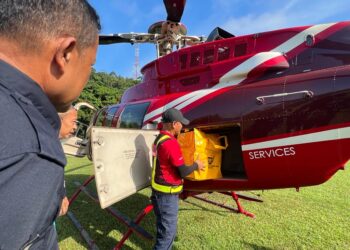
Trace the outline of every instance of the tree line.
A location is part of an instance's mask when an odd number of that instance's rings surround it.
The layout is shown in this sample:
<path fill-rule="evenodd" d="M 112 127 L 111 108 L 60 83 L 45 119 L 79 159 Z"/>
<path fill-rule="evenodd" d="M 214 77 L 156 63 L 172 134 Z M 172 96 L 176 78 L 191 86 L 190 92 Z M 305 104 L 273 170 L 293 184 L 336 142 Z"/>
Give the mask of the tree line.
<path fill-rule="evenodd" d="M 133 86 L 140 81 L 116 75 L 114 72 L 108 73 L 102 72 L 98 72 L 93 68 L 90 76 L 89 81 L 76 102 L 87 102 L 94 106 L 95 108 L 99 109 L 106 106 L 120 102 L 122 95 L 126 89 Z M 79 113 L 79 121 L 85 124 L 89 123 L 92 113 L 89 109 L 82 109 Z"/>

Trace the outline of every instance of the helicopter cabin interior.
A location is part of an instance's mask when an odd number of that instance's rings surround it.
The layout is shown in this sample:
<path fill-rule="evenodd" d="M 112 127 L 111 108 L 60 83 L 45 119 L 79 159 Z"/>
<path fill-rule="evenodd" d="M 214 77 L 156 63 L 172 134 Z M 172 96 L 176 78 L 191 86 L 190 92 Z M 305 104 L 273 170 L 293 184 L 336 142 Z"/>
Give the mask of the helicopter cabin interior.
<path fill-rule="evenodd" d="M 222 150 L 221 169 L 221 173 L 223 178 L 234 179 L 247 179 L 243 158 L 242 152 L 241 141 L 241 127 L 239 123 L 232 123 L 234 124 L 212 126 L 198 127 L 199 129 L 207 134 L 216 134 L 220 136 L 227 136 L 228 147 L 224 150 Z M 222 138 L 221 141 L 221 145 L 224 145 Z"/>

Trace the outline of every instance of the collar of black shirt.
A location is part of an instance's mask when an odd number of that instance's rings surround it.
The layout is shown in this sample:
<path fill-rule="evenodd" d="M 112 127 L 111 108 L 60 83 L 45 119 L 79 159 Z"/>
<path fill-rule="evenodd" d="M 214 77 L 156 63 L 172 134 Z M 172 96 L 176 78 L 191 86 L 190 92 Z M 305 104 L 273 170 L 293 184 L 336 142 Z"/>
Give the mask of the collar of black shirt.
<path fill-rule="evenodd" d="M 54 129 L 58 132 L 60 128 L 60 120 L 56 110 L 52 104 L 39 85 L 29 77 L 14 67 L 1 60 L 0 61 L 0 81 L 3 86 L 11 91 L 16 92 L 23 96 L 35 106 L 42 115 L 51 125 Z"/>

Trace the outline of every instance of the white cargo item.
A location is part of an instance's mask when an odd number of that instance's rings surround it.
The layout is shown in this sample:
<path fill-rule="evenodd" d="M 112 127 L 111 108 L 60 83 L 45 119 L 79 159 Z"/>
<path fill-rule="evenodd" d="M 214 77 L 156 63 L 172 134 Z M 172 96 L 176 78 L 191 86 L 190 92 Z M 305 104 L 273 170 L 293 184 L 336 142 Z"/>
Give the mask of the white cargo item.
<path fill-rule="evenodd" d="M 125 198 L 150 185 L 152 169 L 151 165 L 152 155 L 151 147 L 156 137 L 160 131 L 154 130 L 117 129 L 115 128 L 93 127 L 91 131 L 91 137 L 93 161 L 95 174 L 96 186 L 101 207 L 105 208 Z"/>

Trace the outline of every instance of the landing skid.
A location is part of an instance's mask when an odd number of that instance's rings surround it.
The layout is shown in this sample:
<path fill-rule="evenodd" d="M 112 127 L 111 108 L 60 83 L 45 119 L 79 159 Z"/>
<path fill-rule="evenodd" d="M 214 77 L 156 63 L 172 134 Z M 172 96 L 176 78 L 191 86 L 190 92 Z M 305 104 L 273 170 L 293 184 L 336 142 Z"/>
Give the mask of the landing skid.
<path fill-rule="evenodd" d="M 113 249 L 117 250 L 121 249 L 125 242 L 130 236 L 134 232 L 138 235 L 145 239 L 149 240 L 153 240 L 153 236 L 151 235 L 144 229 L 139 225 L 143 218 L 153 210 L 153 205 L 149 204 L 143 209 L 137 215 L 135 220 L 132 220 L 122 213 L 113 207 L 108 207 L 104 209 L 111 214 L 117 220 L 127 226 L 128 230 L 124 234 L 122 238 L 118 243 Z M 78 187 L 77 189 L 69 200 L 70 207 L 82 191 L 84 193 L 88 196 L 88 197 L 97 203 L 100 201 L 94 195 L 90 193 L 86 187 L 96 178 L 92 175 L 81 184 L 78 181 L 73 183 Z M 91 238 L 88 233 L 79 222 L 70 210 L 67 214 L 73 224 L 78 230 L 85 241 L 88 245 L 90 249 L 97 250 L 99 249 L 95 243 Z"/>
<path fill-rule="evenodd" d="M 140 211 L 134 220 L 131 219 L 113 207 L 107 207 L 105 210 L 111 214 L 117 220 L 125 225 L 128 229 L 124 234 L 122 238 L 113 249 L 117 250 L 121 249 L 125 242 L 131 235 L 133 233 L 135 233 L 141 237 L 148 240 L 153 240 L 153 237 L 143 228 L 139 225 L 146 215 L 150 213 L 153 209 L 153 204 L 148 204 L 145 208 Z M 234 212 L 243 214 L 252 218 L 255 218 L 255 215 L 245 210 L 240 203 L 239 199 L 244 199 L 250 201 L 259 202 L 263 202 L 262 200 L 255 197 L 253 197 L 234 192 L 219 192 L 220 194 L 231 196 L 235 202 L 237 206 L 237 208 L 232 207 L 225 204 L 221 204 L 203 197 L 198 196 L 203 193 L 185 192 L 181 194 L 181 198 L 184 199 L 188 197 L 192 197 L 199 200 L 224 208 Z M 95 178 L 94 174 L 84 181 L 84 183 L 74 182 L 77 187 L 77 189 L 74 193 L 69 200 L 70 208 L 81 192 L 85 194 L 91 199 L 97 203 L 100 201 L 92 194 L 88 191 L 87 187 Z M 73 224 L 79 231 L 82 237 L 88 245 L 89 249 L 98 250 L 98 247 L 88 233 L 70 210 L 67 214 Z"/>
<path fill-rule="evenodd" d="M 239 200 L 240 198 L 243 199 L 250 201 L 259 202 L 263 202 L 263 200 L 253 197 L 234 192 L 219 192 L 219 193 L 230 196 L 232 197 L 236 204 L 237 208 L 232 207 L 225 204 L 219 203 L 200 196 L 199 195 L 198 193 L 193 194 L 189 193 L 187 197 L 192 197 L 199 200 L 218 206 L 229 210 L 238 213 L 240 213 L 252 218 L 256 218 L 254 214 L 249 212 L 244 209 Z"/>

